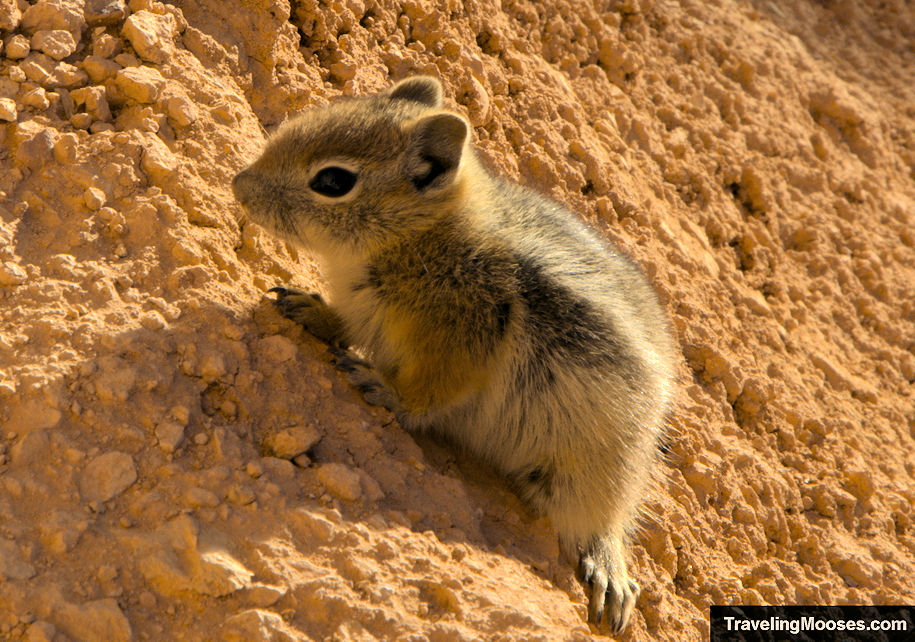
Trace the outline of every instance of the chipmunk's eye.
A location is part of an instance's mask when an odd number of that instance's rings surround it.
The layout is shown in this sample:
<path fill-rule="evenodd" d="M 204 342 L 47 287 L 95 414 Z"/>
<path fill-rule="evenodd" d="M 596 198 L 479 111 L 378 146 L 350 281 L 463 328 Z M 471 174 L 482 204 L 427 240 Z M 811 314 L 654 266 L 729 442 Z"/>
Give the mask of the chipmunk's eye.
<path fill-rule="evenodd" d="M 357 181 L 358 175 L 351 171 L 341 167 L 335 166 L 331 166 L 323 168 L 313 177 L 309 184 L 310 188 L 317 193 L 327 197 L 334 198 L 342 197 L 351 191 Z"/>

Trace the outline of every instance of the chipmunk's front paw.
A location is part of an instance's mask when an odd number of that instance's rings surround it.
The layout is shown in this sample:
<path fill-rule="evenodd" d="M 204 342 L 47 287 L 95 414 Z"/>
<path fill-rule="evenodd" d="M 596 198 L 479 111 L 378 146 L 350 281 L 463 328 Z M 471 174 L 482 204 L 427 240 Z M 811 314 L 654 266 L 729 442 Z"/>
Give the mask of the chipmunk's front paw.
<path fill-rule="evenodd" d="M 622 542 L 609 537 L 594 541 L 581 555 L 579 565 L 581 580 L 590 586 L 591 592 L 589 604 L 589 620 L 599 626 L 602 619 L 606 620 L 613 635 L 621 633 L 627 626 L 640 591 L 638 584 L 628 576 L 624 559 Z"/>
<path fill-rule="evenodd" d="M 300 324 L 315 337 L 333 346 L 346 347 L 343 324 L 341 320 L 333 310 L 326 304 L 321 295 L 315 292 L 307 292 L 296 289 L 277 286 L 268 291 L 277 294 L 275 304 L 283 316 Z"/>
<path fill-rule="evenodd" d="M 332 348 L 328 351 L 333 355 L 333 361 L 336 367 L 343 371 L 349 383 L 359 390 L 366 402 L 372 405 L 386 408 L 396 414 L 400 414 L 402 410 L 398 396 L 379 375 L 369 363 L 347 350 Z"/>

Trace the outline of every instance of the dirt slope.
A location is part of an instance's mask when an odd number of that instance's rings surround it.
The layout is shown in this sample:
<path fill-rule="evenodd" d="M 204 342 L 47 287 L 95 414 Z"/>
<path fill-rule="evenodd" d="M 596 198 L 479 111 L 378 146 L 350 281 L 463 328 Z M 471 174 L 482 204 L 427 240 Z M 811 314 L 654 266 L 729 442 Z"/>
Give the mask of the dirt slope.
<path fill-rule="evenodd" d="M 450 105 L 472 120 L 476 142 L 493 168 L 563 200 L 645 266 L 667 306 L 682 347 L 681 387 L 665 464 L 633 552 L 633 570 L 644 589 L 628 636 L 634 640 L 702 639 L 712 603 L 915 603 L 915 8 L 904 0 L 815 2 L 525 1 L 191 0 L 173 3 L 113 0 L 0 1 L 0 604 L 0 638 L 16 640 L 225 639 L 585 639 L 599 634 L 584 623 L 584 598 L 547 522 L 529 514 L 497 478 L 442 446 L 407 435 L 385 412 L 365 406 L 328 363 L 323 346 L 274 312 L 263 292 L 277 283 L 321 287 L 310 257 L 238 222 L 228 182 L 259 151 L 267 131 L 289 114 L 340 95 L 376 91 L 413 72 L 442 77 Z"/>

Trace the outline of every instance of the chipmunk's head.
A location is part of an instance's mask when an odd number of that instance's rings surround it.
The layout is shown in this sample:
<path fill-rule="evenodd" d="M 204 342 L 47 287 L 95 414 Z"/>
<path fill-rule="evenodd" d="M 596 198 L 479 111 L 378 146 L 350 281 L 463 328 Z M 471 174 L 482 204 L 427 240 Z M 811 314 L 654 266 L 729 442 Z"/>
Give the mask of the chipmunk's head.
<path fill-rule="evenodd" d="M 329 244 L 341 249 L 366 250 L 404 232 L 413 231 L 434 219 L 460 191 L 463 162 L 468 153 L 469 124 L 462 116 L 442 110 L 442 89 L 438 80 L 420 75 L 400 82 L 384 93 L 373 96 L 341 100 L 307 112 L 283 124 L 269 140 L 261 157 L 233 178 L 233 192 L 252 220 L 281 236 L 319 251 Z"/>

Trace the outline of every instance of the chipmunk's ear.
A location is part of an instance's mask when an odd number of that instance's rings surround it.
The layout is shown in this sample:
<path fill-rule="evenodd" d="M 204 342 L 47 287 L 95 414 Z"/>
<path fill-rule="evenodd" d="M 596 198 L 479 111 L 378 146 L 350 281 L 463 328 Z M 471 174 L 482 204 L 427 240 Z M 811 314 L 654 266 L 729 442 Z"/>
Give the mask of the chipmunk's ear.
<path fill-rule="evenodd" d="M 440 83 L 436 78 L 429 76 L 415 76 L 396 83 L 389 91 L 390 98 L 409 100 L 434 108 L 442 107 L 442 88 Z"/>
<path fill-rule="evenodd" d="M 410 139 L 405 160 L 407 174 L 417 190 L 423 192 L 444 187 L 452 183 L 457 174 L 469 135 L 469 126 L 466 120 L 459 115 L 449 112 L 439 112 L 416 120 L 410 132 Z"/>

